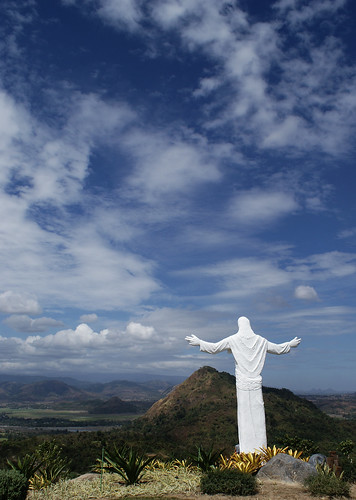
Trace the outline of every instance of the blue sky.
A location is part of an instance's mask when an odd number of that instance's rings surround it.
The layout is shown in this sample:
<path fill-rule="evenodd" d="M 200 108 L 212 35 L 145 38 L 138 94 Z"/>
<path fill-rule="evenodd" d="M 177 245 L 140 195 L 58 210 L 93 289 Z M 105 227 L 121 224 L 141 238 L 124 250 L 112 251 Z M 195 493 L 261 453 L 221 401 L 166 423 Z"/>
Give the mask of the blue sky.
<path fill-rule="evenodd" d="M 254 331 L 277 343 L 301 336 L 302 344 L 287 356 L 269 356 L 263 373 L 265 385 L 308 391 L 313 388 L 355 391 L 356 273 L 355 154 L 356 97 L 355 4 L 346 0 L 219 1 L 211 0 L 5 0 L 1 1 L 0 124 L 0 266 L 0 309 L 1 315 L 0 372 L 118 378 L 125 372 L 187 376 L 204 364 L 232 372 L 232 355 L 207 356 L 183 342 L 186 334 L 193 333 L 206 340 L 216 341 L 235 332 L 238 316 L 249 316 Z"/>

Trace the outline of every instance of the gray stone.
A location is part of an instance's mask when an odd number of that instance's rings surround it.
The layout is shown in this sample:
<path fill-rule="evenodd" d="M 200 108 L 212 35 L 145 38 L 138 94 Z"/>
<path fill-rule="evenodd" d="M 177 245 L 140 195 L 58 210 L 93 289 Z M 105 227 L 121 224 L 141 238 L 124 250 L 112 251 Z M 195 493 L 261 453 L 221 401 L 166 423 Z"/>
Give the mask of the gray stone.
<path fill-rule="evenodd" d="M 280 453 L 275 456 L 266 463 L 259 471 L 256 476 L 260 479 L 266 479 L 289 482 L 303 483 L 306 478 L 311 475 L 315 475 L 317 473 L 315 467 L 306 462 L 295 458 L 287 454 Z"/>
<path fill-rule="evenodd" d="M 70 480 L 74 482 L 88 481 L 92 481 L 100 477 L 100 474 L 96 473 L 87 473 Z"/>
<path fill-rule="evenodd" d="M 308 463 L 313 466 L 315 467 L 318 465 L 324 465 L 322 464 L 326 463 L 326 456 L 322 454 L 314 454 L 312 455 L 311 455 Z"/>

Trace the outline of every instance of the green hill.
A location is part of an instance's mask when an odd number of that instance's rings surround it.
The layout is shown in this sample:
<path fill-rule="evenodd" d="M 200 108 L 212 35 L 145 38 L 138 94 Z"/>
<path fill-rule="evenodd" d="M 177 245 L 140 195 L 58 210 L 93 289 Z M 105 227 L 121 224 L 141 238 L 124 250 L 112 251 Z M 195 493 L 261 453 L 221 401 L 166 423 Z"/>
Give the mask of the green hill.
<path fill-rule="evenodd" d="M 236 398 L 235 377 L 225 372 L 220 372 L 210 367 L 204 367 L 196 371 L 185 381 L 173 389 L 169 395 L 155 403 L 144 416 L 134 422 L 129 432 L 130 437 L 153 451 L 164 451 L 169 454 L 173 452 L 181 453 L 198 445 L 208 446 L 212 444 L 217 448 L 224 448 L 231 452 L 238 441 L 237 436 Z M 313 403 L 295 395 L 286 389 L 263 388 L 265 405 L 268 442 L 270 445 L 282 443 L 286 435 L 312 440 L 318 444 L 321 450 L 327 451 L 343 439 L 352 438 L 356 433 L 356 421 L 343 421 L 329 417 L 316 407 Z"/>

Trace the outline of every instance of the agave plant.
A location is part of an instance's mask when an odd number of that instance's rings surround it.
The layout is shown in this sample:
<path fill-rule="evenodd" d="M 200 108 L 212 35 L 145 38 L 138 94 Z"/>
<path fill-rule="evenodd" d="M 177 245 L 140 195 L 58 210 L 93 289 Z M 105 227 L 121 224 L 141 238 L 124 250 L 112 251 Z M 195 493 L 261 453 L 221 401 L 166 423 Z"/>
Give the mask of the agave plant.
<path fill-rule="evenodd" d="M 288 447 L 280 448 L 275 446 L 275 445 L 272 447 L 263 447 L 259 448 L 261 457 L 262 457 L 262 462 L 265 463 L 275 456 L 280 453 L 287 453 Z"/>
<path fill-rule="evenodd" d="M 42 489 L 47 488 L 50 484 L 44 477 L 43 475 L 39 474 L 34 474 L 29 481 L 29 489 L 38 491 Z"/>
<path fill-rule="evenodd" d="M 192 470 L 194 467 L 189 460 L 181 459 L 183 460 L 176 459 L 171 462 L 171 468 L 174 469 L 179 469 Z"/>
<path fill-rule="evenodd" d="M 239 454 L 235 452 L 230 458 L 226 458 L 221 455 L 221 459 L 220 466 L 221 469 L 237 469 L 245 473 L 255 473 L 262 465 L 262 456 L 258 453 L 239 453 Z"/>
<path fill-rule="evenodd" d="M 124 480 L 126 485 L 138 484 L 147 466 L 147 465 L 153 461 L 155 457 L 147 457 L 139 453 L 131 447 L 124 446 L 121 449 L 115 448 L 113 453 L 106 453 L 104 459 L 108 464 L 107 468 L 109 471 L 118 473 Z"/>
<path fill-rule="evenodd" d="M 37 476 L 42 479 L 33 482 L 39 484 L 43 483 L 45 487 L 55 483 L 61 478 L 68 475 L 70 460 L 63 455 L 62 448 L 54 442 L 46 441 L 38 446 L 36 450 L 37 456 L 42 456 L 42 462 L 37 471 Z"/>
<path fill-rule="evenodd" d="M 33 477 L 36 472 L 43 464 L 43 460 L 40 462 L 37 453 L 30 454 L 32 455 L 26 454 L 22 459 L 18 458 L 13 462 L 7 459 L 7 463 L 11 468 L 11 469 L 15 470 L 23 474 L 28 481 Z"/>
<path fill-rule="evenodd" d="M 297 459 L 299 459 L 305 462 L 308 462 L 310 457 L 302 457 L 303 451 L 294 450 L 290 449 L 288 449 L 287 453 L 293 457 Z"/>
<path fill-rule="evenodd" d="M 205 450 L 201 446 L 197 446 L 197 453 L 189 455 L 192 465 L 196 466 L 203 471 L 207 471 L 210 469 L 215 467 L 219 461 L 221 455 L 224 450 L 214 450 L 212 445 L 209 450 Z"/>
<path fill-rule="evenodd" d="M 171 462 L 166 462 L 158 459 L 154 459 L 145 467 L 149 470 L 171 470 L 172 467 Z"/>

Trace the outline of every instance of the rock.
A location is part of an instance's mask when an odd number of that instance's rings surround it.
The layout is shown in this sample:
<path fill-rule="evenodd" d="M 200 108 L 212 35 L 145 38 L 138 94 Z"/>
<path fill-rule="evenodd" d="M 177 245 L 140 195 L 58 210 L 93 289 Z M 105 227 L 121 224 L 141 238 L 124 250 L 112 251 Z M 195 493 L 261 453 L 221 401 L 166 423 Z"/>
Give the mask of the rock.
<path fill-rule="evenodd" d="M 279 453 L 271 459 L 258 471 L 257 476 L 260 479 L 268 479 L 289 482 L 303 483 L 306 478 L 311 475 L 315 475 L 317 473 L 315 467 L 306 462 L 295 458 L 287 454 Z"/>
<path fill-rule="evenodd" d="M 327 462 L 326 461 L 327 457 L 325 455 L 321 454 L 315 454 L 311 455 L 308 463 L 314 467 L 315 467 L 318 465 L 322 465 Z"/>
<path fill-rule="evenodd" d="M 70 480 L 75 482 L 80 481 L 92 481 L 100 477 L 100 474 L 94 473 L 87 473 Z"/>

